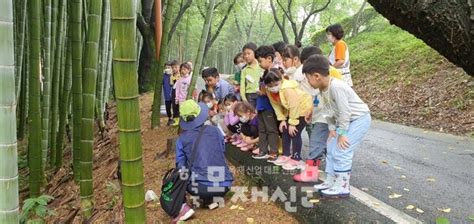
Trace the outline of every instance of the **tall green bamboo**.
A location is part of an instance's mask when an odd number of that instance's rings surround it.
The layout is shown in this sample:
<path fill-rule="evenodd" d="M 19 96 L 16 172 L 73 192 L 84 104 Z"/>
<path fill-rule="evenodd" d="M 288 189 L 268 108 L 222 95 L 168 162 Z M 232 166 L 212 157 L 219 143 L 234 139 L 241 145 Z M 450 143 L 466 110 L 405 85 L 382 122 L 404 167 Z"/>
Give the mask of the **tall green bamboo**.
<path fill-rule="evenodd" d="M 110 38 L 110 0 L 104 0 L 103 15 L 103 19 L 101 35 L 100 64 L 99 66 L 100 68 L 98 75 L 97 90 L 97 101 L 96 106 L 97 118 L 99 126 L 101 130 L 105 127 L 104 115 L 105 107 L 104 109 L 106 99 L 104 97 L 104 93 L 106 85 L 105 84 L 106 75 L 108 64 L 108 58 Z"/>
<path fill-rule="evenodd" d="M 25 49 L 26 23 L 27 8 L 26 1 L 16 1 L 15 4 L 19 7 L 16 11 L 17 15 L 16 16 L 17 21 L 15 21 L 15 25 L 17 28 L 15 32 L 16 40 L 15 46 L 16 64 L 15 62 L 16 69 L 15 74 L 16 72 L 15 79 L 16 91 L 17 101 L 19 101 L 21 86 L 22 86 L 21 82 L 22 78 L 23 64 L 24 60 L 23 58 Z"/>
<path fill-rule="evenodd" d="M 210 27 L 212 22 L 213 12 L 214 10 L 215 0 L 210 0 L 208 4 L 207 12 L 204 23 L 199 46 L 195 62 L 194 76 L 193 74 L 191 82 L 188 91 L 187 99 L 190 99 L 195 88 L 197 79 L 200 75 L 199 74 L 202 69 L 203 62 L 203 58 L 206 44 Z"/>
<path fill-rule="evenodd" d="M 80 167 L 81 135 L 82 113 L 82 50 L 83 52 L 82 43 L 82 0 L 72 0 L 71 5 L 70 25 L 69 26 L 71 39 L 72 61 L 72 75 L 73 109 L 73 162 L 74 178 L 77 183 L 80 179 Z"/>
<path fill-rule="evenodd" d="M 43 61 L 42 65 L 43 93 L 41 99 L 41 109 L 43 117 L 41 125 L 43 129 L 41 145 L 43 162 L 43 170 L 45 169 L 48 156 L 49 142 L 50 138 L 49 138 L 51 130 L 50 127 L 51 119 L 50 121 L 51 92 L 51 86 L 52 70 L 51 68 L 54 64 L 54 59 L 51 55 L 51 52 L 54 52 L 55 44 L 55 31 L 57 4 L 57 0 L 46 0 L 44 3 L 44 22 L 43 26 L 44 32 L 42 45 L 43 49 L 42 50 L 44 62 Z"/>
<path fill-rule="evenodd" d="M 94 121 L 96 93 L 96 87 L 99 53 L 99 43 L 101 30 L 102 0 L 97 0 L 95 1 L 90 1 L 88 16 L 88 28 L 86 38 L 84 55 L 85 59 L 83 69 L 83 103 L 81 135 L 81 176 L 80 183 L 81 205 L 84 217 L 88 219 L 92 216 L 93 206 L 93 180 L 92 173 L 93 163 Z"/>
<path fill-rule="evenodd" d="M 151 127 L 154 128 L 158 127 L 160 124 L 160 120 L 162 92 L 162 88 L 163 76 L 162 72 L 164 69 L 164 64 L 166 63 L 169 52 L 169 37 L 168 33 L 172 25 L 172 21 L 175 16 L 175 9 L 174 5 L 177 1 L 167 1 L 165 15 L 163 25 L 163 33 L 161 43 L 159 58 L 158 75 L 155 84 L 153 103 L 152 108 Z"/>
<path fill-rule="evenodd" d="M 71 80 L 72 72 L 72 62 L 71 41 L 68 39 L 66 55 L 66 67 L 64 75 L 64 82 L 63 87 L 62 94 L 60 94 L 59 120 L 59 129 L 57 135 L 56 155 L 55 160 L 55 167 L 57 171 L 62 165 L 63 157 L 63 152 L 65 133 L 68 112 L 70 105 L 70 95 L 72 83 L 72 78 Z"/>
<path fill-rule="evenodd" d="M 121 169 L 122 173 L 122 185 L 123 201 L 126 223 L 146 223 L 144 196 L 143 157 L 141 141 L 140 114 L 138 96 L 137 67 L 138 63 L 136 53 L 136 10 L 137 4 L 136 0 L 115 0 L 111 2 L 111 36 L 113 47 L 113 64 L 115 96 L 117 103 L 117 112 L 119 132 Z"/>
<path fill-rule="evenodd" d="M 43 132 L 41 126 L 40 95 L 41 97 L 40 91 L 41 47 L 41 0 L 28 0 L 28 15 L 29 37 L 29 108 L 28 110 L 29 114 L 28 119 L 29 127 L 28 150 L 29 178 L 29 183 L 30 197 L 36 197 L 40 196 L 40 192 L 43 176 L 41 137 Z"/>
<path fill-rule="evenodd" d="M 13 2 L 9 0 L 0 1 L 0 52 L 2 52 L 0 55 L 0 158 L 2 158 L 0 165 L 0 200 L 0 224 L 18 223 L 19 207 L 17 156 L 16 119 L 15 67 L 14 42 L 13 30 L 14 32 L 13 13 Z"/>
<path fill-rule="evenodd" d="M 56 37 L 55 35 L 56 40 L 55 55 L 53 73 L 52 78 L 52 82 L 51 121 L 51 127 L 50 146 L 51 151 L 50 156 L 50 166 L 53 167 L 56 162 L 55 155 L 56 157 L 56 131 L 58 127 L 58 113 L 59 95 L 61 84 L 61 74 L 63 58 L 62 56 L 64 51 L 65 43 L 64 45 L 65 29 L 66 8 L 66 0 L 60 0 L 59 5 L 59 12 L 57 26 Z"/>

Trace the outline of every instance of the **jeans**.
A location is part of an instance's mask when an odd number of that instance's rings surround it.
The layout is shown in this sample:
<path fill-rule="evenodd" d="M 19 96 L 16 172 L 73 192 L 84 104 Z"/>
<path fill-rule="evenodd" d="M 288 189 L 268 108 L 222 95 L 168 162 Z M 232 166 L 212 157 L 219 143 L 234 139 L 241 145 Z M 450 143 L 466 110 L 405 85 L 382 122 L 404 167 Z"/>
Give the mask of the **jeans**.
<path fill-rule="evenodd" d="M 178 105 L 175 101 L 176 97 L 176 91 L 174 88 L 172 91 L 172 100 L 173 116 L 174 118 L 178 118 L 180 117 L 179 110 L 179 103 Z"/>
<path fill-rule="evenodd" d="M 255 109 L 256 107 L 256 102 L 258 95 L 257 93 L 246 93 L 247 102 L 251 104 Z"/>
<path fill-rule="evenodd" d="M 275 113 L 273 110 L 258 111 L 258 118 L 259 140 L 259 147 L 260 151 L 264 154 L 268 153 L 269 149 L 271 153 L 276 154 L 278 150 L 278 139 L 279 137 L 278 124 Z"/>
<path fill-rule="evenodd" d="M 314 123 L 310 131 L 307 132 L 311 133 L 311 135 L 309 141 L 309 151 L 308 160 L 312 160 L 320 158 L 323 156 L 326 150 L 327 146 L 327 139 L 329 134 L 328 125 L 329 124 L 323 123 Z"/>
<path fill-rule="evenodd" d="M 289 133 L 288 128 L 284 130 L 283 131 L 282 135 L 283 141 L 283 155 L 285 156 L 289 156 L 291 155 L 292 159 L 297 160 L 301 160 L 302 138 L 302 131 L 305 127 L 306 126 L 306 122 L 304 117 L 300 117 L 299 120 L 299 124 L 295 127 L 297 128 L 297 132 L 295 136 L 291 136 Z M 291 146 L 292 148 L 292 152 L 291 154 L 290 148 Z"/>
<path fill-rule="evenodd" d="M 367 133 L 370 127 L 371 123 L 371 117 L 369 113 L 360 117 L 355 120 L 351 121 L 349 128 L 346 135 L 349 141 L 350 145 L 348 148 L 344 149 L 339 148 L 337 144 L 337 140 L 338 136 L 329 140 L 327 148 L 327 152 L 326 165 L 325 171 L 329 174 L 333 175 L 337 172 L 350 172 L 352 168 L 353 159 L 354 151 L 357 147 L 362 141 L 364 137 Z"/>

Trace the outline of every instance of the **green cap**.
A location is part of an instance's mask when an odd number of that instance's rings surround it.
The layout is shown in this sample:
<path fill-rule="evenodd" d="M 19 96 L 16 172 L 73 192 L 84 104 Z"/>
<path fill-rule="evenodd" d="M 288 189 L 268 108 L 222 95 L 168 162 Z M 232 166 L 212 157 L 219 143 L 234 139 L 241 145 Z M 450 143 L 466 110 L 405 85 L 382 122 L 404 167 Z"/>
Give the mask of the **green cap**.
<path fill-rule="evenodd" d="M 187 120 L 187 118 L 192 117 L 196 118 L 200 114 L 201 110 L 200 106 L 193 100 L 186 100 L 186 101 L 182 103 L 179 107 L 180 116 L 185 120 Z"/>

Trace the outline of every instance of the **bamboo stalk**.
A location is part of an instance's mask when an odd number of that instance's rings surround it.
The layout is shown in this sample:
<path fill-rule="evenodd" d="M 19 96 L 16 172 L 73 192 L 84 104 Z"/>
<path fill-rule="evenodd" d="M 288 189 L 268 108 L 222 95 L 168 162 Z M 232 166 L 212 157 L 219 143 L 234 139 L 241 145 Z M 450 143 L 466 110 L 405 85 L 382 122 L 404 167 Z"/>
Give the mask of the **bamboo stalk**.
<path fill-rule="evenodd" d="M 102 1 L 96 0 L 98 1 L 89 1 L 90 4 L 88 16 L 88 28 L 86 37 L 85 50 L 84 54 L 85 58 L 83 69 L 83 101 L 81 139 L 81 169 L 80 190 L 82 211 L 84 218 L 89 219 L 92 215 L 94 205 L 93 198 L 93 180 L 92 173 L 93 163 L 94 121 L 94 117 L 96 94 L 96 87 L 98 64 L 98 55 L 101 26 L 102 8 Z"/>
<path fill-rule="evenodd" d="M 29 128 L 28 149 L 29 179 L 29 183 L 30 197 L 38 197 L 42 193 L 40 192 L 43 176 L 43 168 L 42 164 L 43 160 L 41 143 L 42 137 L 41 119 L 40 94 L 41 44 L 41 11 L 40 13 L 41 5 L 40 0 L 29 0 L 28 3 L 29 49 L 29 108 L 28 110 L 29 114 L 28 118 Z"/>
<path fill-rule="evenodd" d="M 18 177 L 17 160 L 16 116 L 16 103 L 15 80 L 15 60 L 14 47 L 15 49 L 13 30 L 14 32 L 13 13 L 13 1 L 0 1 L 0 35 L 3 39 L 0 39 L 0 127 L 0 157 L 2 161 L 0 165 L 0 223 L 18 223 L 19 211 Z"/>
<path fill-rule="evenodd" d="M 138 76 L 137 71 L 137 60 L 135 40 L 137 35 L 136 30 L 136 1 L 124 0 L 115 0 L 111 2 L 111 35 L 113 47 L 113 64 L 115 95 L 117 102 L 117 111 L 120 145 L 120 154 L 122 177 L 122 183 L 123 203 L 126 223 L 146 223 L 144 196 L 144 185 L 141 137 L 138 85 L 137 80 Z"/>
<path fill-rule="evenodd" d="M 73 162 L 74 178 L 77 183 L 80 179 L 80 156 L 81 146 L 80 142 L 81 138 L 82 112 L 82 6 L 82 0 L 72 0 L 71 5 L 70 25 L 69 26 L 71 39 L 72 61 L 72 74 L 73 82 L 72 80 L 73 104 L 73 149 Z"/>
<path fill-rule="evenodd" d="M 103 11 L 104 17 L 102 25 L 101 45 L 100 68 L 98 75 L 97 92 L 97 101 L 96 108 L 99 127 L 101 130 L 105 128 L 104 113 L 104 108 L 105 102 L 104 93 L 106 85 L 105 84 L 106 75 L 106 71 L 108 64 L 108 58 L 110 38 L 110 5 L 109 0 L 104 0 L 104 4 Z"/>

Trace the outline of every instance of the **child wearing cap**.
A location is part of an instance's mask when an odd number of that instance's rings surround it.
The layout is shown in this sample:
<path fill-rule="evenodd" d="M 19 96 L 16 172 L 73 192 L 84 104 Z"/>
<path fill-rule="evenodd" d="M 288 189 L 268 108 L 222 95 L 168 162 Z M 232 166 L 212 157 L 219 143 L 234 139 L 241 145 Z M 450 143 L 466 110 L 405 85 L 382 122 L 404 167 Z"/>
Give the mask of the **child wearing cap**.
<path fill-rule="evenodd" d="M 348 197 L 350 193 L 349 183 L 354 153 L 356 148 L 360 144 L 370 128 L 371 120 L 370 111 L 368 107 L 360 98 L 351 87 L 343 81 L 330 77 L 329 72 L 329 63 L 328 59 L 320 55 L 314 55 L 305 61 L 303 69 L 310 85 L 321 92 L 322 110 L 323 115 L 327 120 L 329 128 L 329 133 L 327 149 L 326 169 L 327 177 L 324 183 L 313 186 L 318 190 L 321 190 L 322 196 L 327 197 Z"/>

